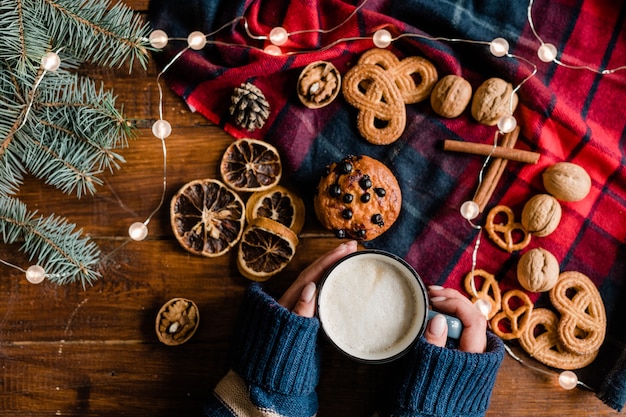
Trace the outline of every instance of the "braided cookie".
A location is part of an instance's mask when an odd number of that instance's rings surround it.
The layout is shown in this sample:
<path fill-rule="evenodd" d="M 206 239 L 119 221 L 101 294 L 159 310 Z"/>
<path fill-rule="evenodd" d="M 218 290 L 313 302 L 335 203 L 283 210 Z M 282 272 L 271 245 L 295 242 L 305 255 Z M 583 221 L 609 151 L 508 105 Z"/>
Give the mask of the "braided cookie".
<path fill-rule="evenodd" d="M 373 49 L 363 54 L 356 65 L 346 73 L 342 87 L 343 93 L 346 101 L 358 109 L 357 122 L 357 127 L 362 136 L 371 143 L 379 145 L 389 144 L 397 140 L 403 132 L 406 124 L 406 111 L 405 104 L 416 103 L 428 98 L 438 78 L 437 72 L 433 64 L 421 57 L 410 57 L 400 60 L 391 52 L 383 49 Z"/>
<path fill-rule="evenodd" d="M 521 346 L 528 354 L 544 364 L 555 368 L 567 370 L 579 369 L 588 365 L 594 360 L 597 355 L 597 351 L 585 354 L 579 354 L 569 351 L 560 344 L 557 327 L 559 320 L 555 313 L 550 310 L 543 308 L 538 308 L 533 310 L 526 328 L 519 340 Z"/>
<path fill-rule="evenodd" d="M 587 354 L 597 351 L 604 340 L 606 332 L 606 312 L 600 294 L 591 280 L 584 274 L 574 271 L 562 272 L 556 284 L 549 294 L 551 302 L 561 315 L 558 327 L 558 336 L 562 345 L 570 351 L 580 354 Z"/>

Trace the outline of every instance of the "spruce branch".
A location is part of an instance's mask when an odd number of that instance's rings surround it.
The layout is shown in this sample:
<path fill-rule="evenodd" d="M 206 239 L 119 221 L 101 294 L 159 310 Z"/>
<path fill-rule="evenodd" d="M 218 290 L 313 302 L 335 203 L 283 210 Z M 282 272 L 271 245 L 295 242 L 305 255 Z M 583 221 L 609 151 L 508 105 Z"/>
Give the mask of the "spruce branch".
<path fill-rule="evenodd" d="M 128 146 L 128 140 L 133 138 L 133 130 L 117 104 L 113 93 L 90 79 L 76 74 L 74 70 L 84 62 L 111 67 L 129 63 L 131 71 L 136 60 L 145 68 L 148 57 L 147 25 L 129 8 L 120 3 L 113 5 L 107 0 L 0 0 L 0 123 L 0 234 L 6 244 L 22 243 L 20 248 L 47 270 L 46 276 L 53 282 L 63 284 L 80 280 L 84 287 L 100 276 L 96 269 L 101 251 L 88 237 L 81 237 L 82 231 L 59 216 L 43 217 L 29 211 L 17 196 L 25 175 L 29 173 L 64 192 L 73 194 L 79 198 L 86 193 L 93 194 L 102 180 L 99 176 L 104 172 L 119 169 L 125 159 L 115 150 Z M 41 58 L 48 52 L 56 52 L 61 59 L 61 67 L 55 71 L 43 69 Z"/>
<path fill-rule="evenodd" d="M 18 34 L 16 36 L 0 36 L 0 58 L 13 62 L 17 70 L 22 72 L 38 65 L 41 57 L 50 50 L 66 49 L 66 54 L 84 62 L 96 63 L 100 65 L 114 67 L 129 63 L 131 67 L 136 60 L 144 69 L 148 58 L 146 38 L 149 27 L 133 10 L 121 3 L 113 5 L 107 0 L 3 0 L 0 4 L 0 33 Z"/>
<path fill-rule="evenodd" d="M 30 261 L 34 260 L 47 271 L 56 271 L 46 275 L 49 280 L 57 284 L 63 284 L 80 281 L 84 287 L 97 279 L 101 275 L 94 269 L 99 260 L 100 251 L 94 242 L 86 238 L 81 237 L 82 230 L 76 230 L 75 225 L 69 223 L 65 220 L 53 215 L 47 217 L 37 216 L 37 212 L 29 212 L 25 204 L 12 197 L 0 196 L 0 232 L 4 241 L 11 244 L 23 240 L 20 250 L 31 254 Z"/>

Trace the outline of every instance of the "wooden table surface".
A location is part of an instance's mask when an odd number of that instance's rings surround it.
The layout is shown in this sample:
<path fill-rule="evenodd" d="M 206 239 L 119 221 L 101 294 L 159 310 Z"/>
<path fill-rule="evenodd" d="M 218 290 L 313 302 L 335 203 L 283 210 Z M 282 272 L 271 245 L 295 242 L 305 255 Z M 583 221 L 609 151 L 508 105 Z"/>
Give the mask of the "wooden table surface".
<path fill-rule="evenodd" d="M 149 237 L 143 242 L 128 242 L 127 229 L 132 222 L 143 221 L 158 206 L 163 186 L 163 155 L 160 141 L 152 136 L 150 127 L 158 117 L 158 92 L 155 66 L 151 63 L 147 72 L 90 68 L 85 73 L 113 88 L 128 117 L 136 120 L 139 135 L 123 153 L 127 161 L 120 172 L 105 176 L 105 183 L 94 196 L 77 199 L 29 178 L 18 195 L 34 211 L 65 216 L 95 240 L 104 254 L 101 264 L 102 278 L 85 290 L 78 284 L 59 286 L 46 282 L 36 286 L 27 282 L 22 272 L 0 265 L 0 415 L 5 416 L 190 416 L 225 372 L 230 337 L 241 296 L 249 282 L 237 273 L 234 252 L 212 259 L 193 256 L 180 247 L 170 230 L 169 199 L 181 185 L 198 178 L 218 178 L 217 162 L 232 138 L 200 116 L 189 111 L 181 100 L 166 90 L 164 97 L 165 118 L 173 125 L 173 133 L 167 140 L 167 186 L 165 204 L 149 224 Z M 500 371 L 488 416 L 606 416 L 619 415 L 586 390 L 566 391 L 558 387 L 555 377 L 532 370 L 507 356 Z M 320 416 L 370 416 L 384 367 L 353 363 L 324 345 L 321 380 L 319 386 Z M 169 347 L 159 342 L 153 326 L 159 307 L 175 296 L 193 299 L 200 309 L 200 326 L 192 339 L 181 346 Z M 296 255 L 286 270 L 266 283 L 269 290 L 279 294 L 301 269 L 339 242 L 321 229 L 309 212 Z M 25 268 L 31 263 L 15 246 L 0 245 L 0 257 Z M 136 10 L 146 12 L 147 0 L 135 0 L 127 3 Z M 533 362 L 515 350 L 529 364 Z"/>

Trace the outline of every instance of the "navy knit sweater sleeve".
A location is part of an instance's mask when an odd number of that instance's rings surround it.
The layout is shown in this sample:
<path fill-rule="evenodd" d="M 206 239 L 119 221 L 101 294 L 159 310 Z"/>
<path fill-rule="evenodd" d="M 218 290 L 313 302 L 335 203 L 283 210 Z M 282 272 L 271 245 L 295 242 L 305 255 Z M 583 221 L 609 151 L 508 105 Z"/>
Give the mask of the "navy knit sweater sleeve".
<path fill-rule="evenodd" d="M 320 322 L 316 319 L 299 317 L 278 304 L 274 299 L 262 291 L 258 284 L 253 284 L 246 291 L 237 322 L 232 350 L 231 371 L 219 383 L 214 391 L 214 396 L 204 410 L 205 416 L 236 416 L 259 415 L 260 410 L 270 416 L 307 417 L 315 415 L 318 405 L 315 389 L 319 379 L 319 354 L 317 350 L 317 338 Z"/>
<path fill-rule="evenodd" d="M 319 379 L 319 354 L 317 350 L 318 320 L 297 316 L 281 306 L 257 284 L 252 284 L 246 292 L 237 323 L 232 352 L 231 370 L 218 384 L 211 399 L 204 409 L 204 415 L 213 417 L 258 415 L 298 417 L 316 415 L 318 404 L 315 389 Z M 487 351 L 483 354 L 464 353 L 454 349 L 434 347 L 421 338 L 413 351 L 398 364 L 403 371 L 397 374 L 398 379 L 389 394 L 389 398 L 380 416 L 482 417 L 487 409 L 498 369 L 504 356 L 503 343 L 496 337 L 489 333 Z"/>
<path fill-rule="evenodd" d="M 504 357 L 504 346 L 502 340 L 491 333 L 487 333 L 487 348 L 485 353 L 466 353 L 453 348 L 441 348 L 428 343 L 424 338 L 420 339 L 411 353 L 398 364 L 398 369 L 403 370 L 404 376 L 398 375 L 399 381 L 391 385 L 385 409 L 380 412 L 381 416 L 398 417 L 482 417 L 487 410 L 498 370 Z"/>

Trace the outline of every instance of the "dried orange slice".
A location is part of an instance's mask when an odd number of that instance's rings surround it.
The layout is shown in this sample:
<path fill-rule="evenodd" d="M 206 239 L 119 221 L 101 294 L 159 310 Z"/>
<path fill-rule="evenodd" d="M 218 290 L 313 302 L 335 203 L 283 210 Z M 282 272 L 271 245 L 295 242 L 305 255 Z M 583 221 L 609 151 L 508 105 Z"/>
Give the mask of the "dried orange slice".
<path fill-rule="evenodd" d="M 221 182 L 214 179 L 203 179 L 192 181 L 183 186 L 172 198 L 170 210 L 172 229 L 177 240 L 185 249 L 194 254 L 209 257 L 215 257 L 225 253 L 238 242 L 243 232 L 245 221 L 245 206 L 241 198 Z"/>
<path fill-rule="evenodd" d="M 265 281 L 285 268 L 294 256 L 298 242 L 296 234 L 289 228 L 271 219 L 263 217 L 257 217 L 246 228 L 241 239 L 238 250 L 237 265 L 240 273 L 249 279 L 256 281 Z"/>
<path fill-rule="evenodd" d="M 235 141 L 228 146 L 223 155 L 220 166 L 220 173 L 225 184 L 237 191 L 248 191 L 252 192 L 257 191 L 266 190 L 278 184 L 282 174 L 282 167 L 279 154 L 275 147 L 264 141 L 248 138 L 244 138 Z"/>
<path fill-rule="evenodd" d="M 246 204 L 246 218 L 249 224 L 254 219 L 258 217 L 265 217 L 276 221 L 290 228 L 296 235 L 300 233 L 304 224 L 305 216 L 305 210 L 303 201 L 299 196 L 282 186 L 275 186 L 270 189 L 253 193 L 249 198 Z"/>

